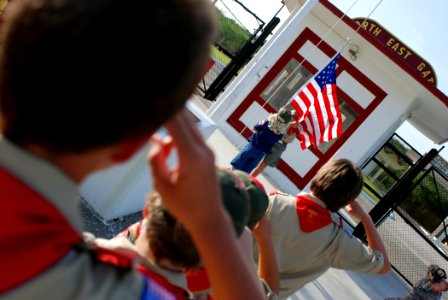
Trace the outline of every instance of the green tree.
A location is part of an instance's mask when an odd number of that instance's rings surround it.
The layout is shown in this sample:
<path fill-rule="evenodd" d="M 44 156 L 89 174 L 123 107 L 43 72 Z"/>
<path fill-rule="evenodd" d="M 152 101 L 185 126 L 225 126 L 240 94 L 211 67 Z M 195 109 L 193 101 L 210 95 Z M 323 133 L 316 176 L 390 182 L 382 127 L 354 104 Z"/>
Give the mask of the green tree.
<path fill-rule="evenodd" d="M 438 225 L 448 216 L 448 190 L 430 175 L 422 180 L 418 186 L 414 188 L 410 195 L 399 205 L 404 210 L 419 224 L 429 232 L 433 232 Z M 437 191 L 435 185 L 437 183 Z"/>
<path fill-rule="evenodd" d="M 241 26 L 234 20 L 225 16 L 220 10 L 216 8 L 217 14 L 218 15 L 219 29 L 218 37 L 216 43 L 218 44 L 226 50 L 234 55 L 238 53 L 238 52 L 245 43 L 250 40 L 251 36 L 250 32 L 246 29 Z"/>

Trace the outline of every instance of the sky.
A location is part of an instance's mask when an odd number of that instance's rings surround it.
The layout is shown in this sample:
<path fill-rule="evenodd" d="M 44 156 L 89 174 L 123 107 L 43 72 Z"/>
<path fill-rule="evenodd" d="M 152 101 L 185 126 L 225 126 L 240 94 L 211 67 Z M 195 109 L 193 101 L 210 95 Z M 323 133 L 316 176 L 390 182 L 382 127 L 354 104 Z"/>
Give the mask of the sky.
<path fill-rule="evenodd" d="M 448 96 L 448 61 L 446 53 L 448 44 L 448 35 L 445 31 L 447 22 L 446 17 L 448 10 L 448 1 L 444 0 L 427 0 L 423 1 L 411 0 L 357 0 L 332 0 L 331 2 L 343 12 L 347 12 L 351 5 L 356 2 L 354 6 L 347 14 L 350 18 L 363 17 L 367 17 L 378 3 L 381 2 L 373 12 L 369 18 L 374 20 L 385 28 L 431 64 L 437 76 L 438 88 Z M 423 155 L 432 148 L 439 149 L 443 146 L 434 143 L 423 135 L 406 121 L 396 132 L 407 141 Z M 445 143 L 441 155 L 446 160 L 448 160 L 448 143 Z M 262 0 L 265 1 L 276 1 L 274 0 Z M 447 127 L 448 125 L 448 115 L 447 117 Z"/>
<path fill-rule="evenodd" d="M 448 95 L 448 59 L 446 54 L 448 46 L 448 34 L 445 30 L 447 22 L 448 0 L 331 0 L 329 1 L 351 18 L 366 17 L 371 13 L 369 18 L 374 20 L 408 46 L 415 52 L 431 64 L 437 76 L 438 88 L 444 93 Z M 423 154 L 433 148 L 438 149 L 445 146 L 441 153 L 443 159 L 448 160 L 448 143 L 440 145 L 434 143 L 423 135 L 406 121 L 396 132 L 413 146 L 417 151 Z M 257 15 L 261 19 L 267 23 L 282 6 L 280 0 L 238 0 Z M 241 16 L 236 14 L 249 30 L 257 27 L 257 23 L 247 14 Z M 283 21 L 290 15 L 286 8 L 282 8 L 278 16 Z M 232 9 L 236 9 L 232 4 L 233 0 L 220 0 L 216 3 L 223 3 Z"/>

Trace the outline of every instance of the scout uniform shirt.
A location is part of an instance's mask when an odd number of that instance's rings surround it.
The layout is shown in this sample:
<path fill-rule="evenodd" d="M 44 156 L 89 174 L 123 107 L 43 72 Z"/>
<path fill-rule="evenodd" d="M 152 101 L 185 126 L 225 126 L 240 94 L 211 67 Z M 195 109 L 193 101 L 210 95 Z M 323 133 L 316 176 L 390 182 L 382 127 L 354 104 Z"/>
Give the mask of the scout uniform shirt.
<path fill-rule="evenodd" d="M 363 273 L 376 274 L 382 269 L 384 262 L 383 254 L 366 246 L 359 239 L 348 236 L 342 228 L 333 222 L 330 213 L 323 202 L 309 194 L 302 194 L 297 197 L 274 192 L 270 197 L 270 202 L 267 213 L 271 219 L 272 229 L 272 238 L 275 250 L 280 276 L 280 299 L 285 299 L 306 284 L 319 277 L 331 267 Z"/>
<path fill-rule="evenodd" d="M 2 205 L 0 212 L 0 299 L 7 299 L 175 299 L 173 295 L 153 280 L 143 275 L 134 268 L 132 260 L 106 249 L 89 249 L 82 238 L 82 224 L 78 211 L 80 199 L 75 183 L 56 167 L 0 137 L 0 197 Z"/>
<path fill-rule="evenodd" d="M 282 139 L 283 134 L 278 134 L 274 132 L 269 128 L 269 124 L 268 120 L 263 120 L 254 126 L 255 131 L 249 138 L 249 140 L 253 146 L 259 150 L 265 152 L 263 153 L 268 154 L 271 152 L 272 148 L 278 141 Z"/>

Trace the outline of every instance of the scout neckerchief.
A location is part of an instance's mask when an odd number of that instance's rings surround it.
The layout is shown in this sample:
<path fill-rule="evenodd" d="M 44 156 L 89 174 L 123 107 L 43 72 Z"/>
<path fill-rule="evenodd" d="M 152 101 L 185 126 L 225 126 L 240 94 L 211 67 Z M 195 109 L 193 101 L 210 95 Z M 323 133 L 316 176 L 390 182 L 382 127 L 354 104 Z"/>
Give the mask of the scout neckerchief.
<path fill-rule="evenodd" d="M 0 168 L 0 187 L 2 208 L 0 212 L 1 225 L 0 230 L 0 294 L 5 293 L 32 279 L 55 264 L 70 251 L 77 249 L 81 251 L 85 249 L 83 240 L 79 233 L 73 229 L 62 214 L 43 197 L 4 169 Z M 114 265 L 121 269 L 131 269 L 134 263 L 133 258 L 99 247 L 89 251 L 96 260 L 100 262 Z M 157 294 L 158 299 L 186 299 L 168 292 L 151 274 L 141 271 L 150 278 L 145 285 L 145 289 L 142 293 L 142 298 L 151 299 Z"/>
<path fill-rule="evenodd" d="M 1 276 L 0 285 L 0 293 L 7 291 L 27 281 L 51 266 L 57 262 L 75 246 L 82 242 L 82 238 L 70 225 L 61 213 L 40 195 L 0 167 L 0 188 L 2 201 L 0 235 L 0 263 L 2 272 L 7 272 L 6 276 Z"/>
<path fill-rule="evenodd" d="M 301 230 L 307 233 L 320 229 L 332 223 L 332 219 L 330 214 L 328 210 L 306 196 L 304 195 L 298 195 L 296 198 L 296 209 Z"/>

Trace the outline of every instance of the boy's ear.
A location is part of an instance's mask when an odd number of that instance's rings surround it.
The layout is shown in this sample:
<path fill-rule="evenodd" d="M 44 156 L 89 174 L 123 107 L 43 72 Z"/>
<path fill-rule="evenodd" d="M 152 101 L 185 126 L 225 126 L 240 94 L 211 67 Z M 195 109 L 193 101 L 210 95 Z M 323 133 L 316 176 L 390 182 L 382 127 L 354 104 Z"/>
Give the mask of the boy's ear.
<path fill-rule="evenodd" d="M 149 141 L 149 136 L 144 135 L 146 136 L 142 136 L 129 138 L 117 144 L 112 154 L 112 158 L 114 162 L 119 163 L 127 161 L 129 159 L 137 152 Z"/>

